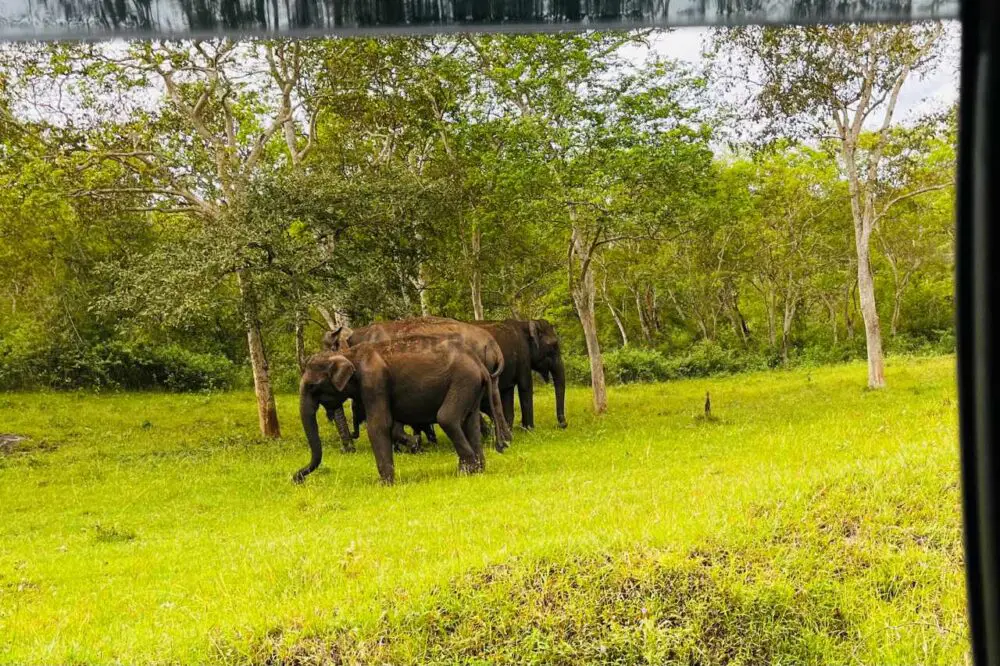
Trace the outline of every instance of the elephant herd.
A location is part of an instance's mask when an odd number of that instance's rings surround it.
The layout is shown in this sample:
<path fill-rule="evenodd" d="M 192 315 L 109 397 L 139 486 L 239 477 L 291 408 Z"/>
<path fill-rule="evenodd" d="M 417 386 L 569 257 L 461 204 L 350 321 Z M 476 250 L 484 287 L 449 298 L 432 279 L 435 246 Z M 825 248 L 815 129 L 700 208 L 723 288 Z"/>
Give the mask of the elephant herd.
<path fill-rule="evenodd" d="M 380 323 L 357 329 L 342 327 L 323 334 L 322 351 L 307 359 L 300 383 L 300 417 L 311 451 L 310 462 L 292 477 L 299 483 L 322 463 L 322 448 L 316 415 L 320 405 L 337 427 L 344 451 L 353 451 L 361 423 L 365 421 L 381 481 L 389 485 L 395 481 L 393 450 L 400 446 L 418 447 L 422 433 L 436 443 L 434 424 L 438 424 L 453 442 L 458 455 L 460 472 L 475 473 L 484 470 L 483 438 L 489 431 L 480 413 L 491 417 L 496 450 L 501 453 L 512 441 L 513 401 L 516 388 L 520 404 L 522 428 L 534 428 L 532 372 L 536 372 L 555 386 L 557 422 L 565 428 L 565 371 L 555 328 L 546 320 L 517 320 L 464 322 L 442 317 L 421 317 Z M 348 398 L 352 401 L 353 431 L 348 427 L 343 405 Z M 407 436 L 403 426 L 411 427 L 415 436 Z"/>

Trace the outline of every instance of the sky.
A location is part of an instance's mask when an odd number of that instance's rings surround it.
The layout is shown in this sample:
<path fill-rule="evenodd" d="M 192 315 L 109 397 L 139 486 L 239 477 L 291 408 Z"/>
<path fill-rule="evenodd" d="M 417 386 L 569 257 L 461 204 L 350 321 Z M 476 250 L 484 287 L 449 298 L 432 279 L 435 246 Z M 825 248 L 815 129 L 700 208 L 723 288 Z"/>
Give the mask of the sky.
<path fill-rule="evenodd" d="M 922 80 L 912 75 L 901 89 L 895 117 L 898 122 L 906 122 L 928 114 L 945 109 L 958 98 L 958 72 L 959 36 L 957 23 L 951 23 L 947 36 L 950 41 L 948 52 L 953 56 L 944 60 L 941 65 Z M 704 41 L 711 28 L 677 28 L 658 37 L 654 46 L 659 53 L 695 66 L 703 64 L 702 51 Z"/>

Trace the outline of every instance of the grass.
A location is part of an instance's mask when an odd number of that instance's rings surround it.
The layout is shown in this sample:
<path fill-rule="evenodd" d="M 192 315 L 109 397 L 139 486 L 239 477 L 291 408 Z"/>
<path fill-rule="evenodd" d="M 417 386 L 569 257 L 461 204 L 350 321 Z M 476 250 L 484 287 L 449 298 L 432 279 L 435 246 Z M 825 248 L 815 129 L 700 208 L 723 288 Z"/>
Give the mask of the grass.
<path fill-rule="evenodd" d="M 958 481 L 954 358 L 891 362 L 886 391 L 867 392 L 861 365 L 612 388 L 608 415 L 594 417 L 586 389 L 568 391 L 568 431 L 555 429 L 551 391 L 543 385 L 536 396 L 537 431 L 515 433 L 515 445 L 502 456 L 489 449 L 485 476 L 461 477 L 446 438 L 432 453 L 397 456 L 397 486 L 380 488 L 366 441 L 355 455 L 338 454 L 332 427 L 324 430 L 329 449 L 322 468 L 299 487 L 289 477 L 308 457 L 292 394 L 278 399 L 285 439 L 274 443 L 256 438 L 254 404 L 249 394 L 0 394 L 0 431 L 29 437 L 0 449 L 0 663 L 183 663 L 724 664 L 959 664 L 967 661 Z M 706 390 L 712 393 L 712 420 L 702 416 Z"/>

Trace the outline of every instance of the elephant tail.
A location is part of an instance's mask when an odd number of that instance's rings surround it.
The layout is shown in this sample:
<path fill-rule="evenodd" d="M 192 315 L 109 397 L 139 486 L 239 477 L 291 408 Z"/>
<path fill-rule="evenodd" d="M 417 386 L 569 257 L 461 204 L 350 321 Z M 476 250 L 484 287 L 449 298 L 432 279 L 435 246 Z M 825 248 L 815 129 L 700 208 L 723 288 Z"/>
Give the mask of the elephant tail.
<path fill-rule="evenodd" d="M 490 405 L 495 437 L 494 448 L 500 453 L 508 447 L 511 439 L 511 434 L 507 426 L 500 396 L 499 385 L 497 376 L 492 374 L 487 371 L 484 374 L 485 387 L 487 391 Z"/>

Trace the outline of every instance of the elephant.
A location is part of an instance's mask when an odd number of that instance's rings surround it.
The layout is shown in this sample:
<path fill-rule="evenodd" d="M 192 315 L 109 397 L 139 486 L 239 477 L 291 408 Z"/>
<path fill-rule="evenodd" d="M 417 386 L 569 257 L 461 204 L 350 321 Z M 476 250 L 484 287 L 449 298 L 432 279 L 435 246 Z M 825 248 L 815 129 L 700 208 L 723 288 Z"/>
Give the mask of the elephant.
<path fill-rule="evenodd" d="M 438 444 L 433 424 L 426 423 L 424 424 L 399 424 L 399 429 L 394 432 L 393 440 L 396 452 L 407 450 L 412 453 L 420 451 L 422 442 L 421 435 L 426 435 L 429 444 Z M 360 426 L 366 419 L 363 406 L 360 402 L 354 402 L 352 407 L 353 425 L 353 440 L 360 437 Z M 402 425 L 408 425 L 413 431 L 413 435 L 409 436 L 402 429 Z"/>
<path fill-rule="evenodd" d="M 300 383 L 300 417 L 311 451 L 310 463 L 296 472 L 292 479 L 299 484 L 322 463 L 322 444 L 319 436 L 316 412 L 321 405 L 329 413 L 341 408 L 345 400 L 350 399 L 363 405 L 379 475 L 384 484 L 394 483 L 393 440 L 401 430 L 401 423 L 438 423 L 454 443 L 459 459 L 459 471 L 471 473 L 483 472 L 485 465 L 480 429 L 480 407 L 484 394 L 495 392 L 495 381 L 478 357 L 463 343 L 451 339 L 427 336 L 412 336 L 408 338 L 374 343 L 361 343 L 346 349 L 319 352 L 308 359 Z M 500 437 L 499 422 L 494 422 L 496 437 Z"/>
<path fill-rule="evenodd" d="M 413 336 L 428 336 L 453 340 L 462 344 L 479 357 L 493 378 L 495 390 L 484 396 L 481 408 L 494 421 L 501 436 L 495 441 L 494 448 L 501 453 L 509 444 L 511 437 L 509 425 L 504 418 L 497 377 L 504 371 L 504 357 L 499 345 L 489 332 L 464 322 L 442 317 L 426 316 L 396 321 L 379 322 L 363 328 L 353 329 L 342 327 L 326 332 L 323 337 L 322 344 L 324 350 L 342 350 L 361 343 L 385 341 Z M 355 430 L 352 436 L 341 428 L 341 421 L 346 425 L 346 419 L 337 420 L 342 440 L 346 443 L 359 435 L 359 427 L 363 418 L 359 420 L 357 406 L 355 401 Z M 434 428 L 429 427 L 431 434 Z"/>
<path fill-rule="evenodd" d="M 561 355 L 559 338 L 553 325 L 544 319 L 520 320 L 514 318 L 501 321 L 478 321 L 470 323 L 489 332 L 499 344 L 505 360 L 504 368 L 497 380 L 506 421 L 512 425 L 514 389 L 517 389 L 521 412 L 521 426 L 528 430 L 534 429 L 533 396 L 533 371 L 538 372 L 546 383 L 551 378 L 555 389 L 557 422 L 561 429 L 567 426 L 565 415 L 565 390 L 566 384 L 565 369 Z"/>

